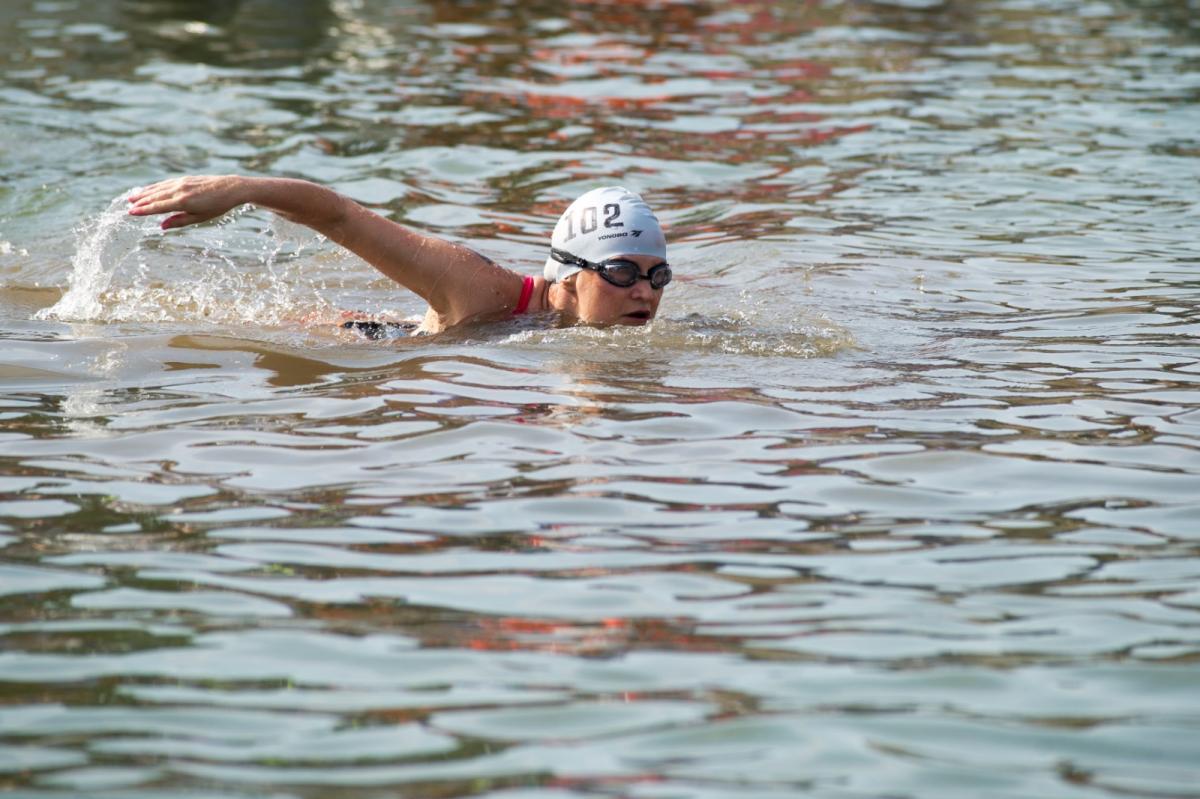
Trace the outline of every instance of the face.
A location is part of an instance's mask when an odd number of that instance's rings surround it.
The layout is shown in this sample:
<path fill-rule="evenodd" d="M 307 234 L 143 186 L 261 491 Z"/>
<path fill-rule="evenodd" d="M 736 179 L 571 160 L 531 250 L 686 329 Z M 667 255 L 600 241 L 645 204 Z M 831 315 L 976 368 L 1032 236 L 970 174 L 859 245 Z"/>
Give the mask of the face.
<path fill-rule="evenodd" d="M 574 282 L 576 298 L 576 313 L 581 322 L 595 324 L 643 325 L 654 318 L 664 289 L 653 289 L 648 280 L 638 280 L 631 286 L 624 288 L 612 285 L 593 271 L 583 270 L 574 275 Z M 639 264 L 643 275 L 663 260 L 655 256 L 645 255 L 627 255 L 621 257 Z"/>

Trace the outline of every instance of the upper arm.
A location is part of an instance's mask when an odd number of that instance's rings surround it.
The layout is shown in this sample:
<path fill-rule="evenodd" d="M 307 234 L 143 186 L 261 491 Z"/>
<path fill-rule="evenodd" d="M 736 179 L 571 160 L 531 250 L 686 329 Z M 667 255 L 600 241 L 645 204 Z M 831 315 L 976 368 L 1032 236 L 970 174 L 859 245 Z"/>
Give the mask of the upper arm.
<path fill-rule="evenodd" d="M 501 312 L 514 306 L 521 289 L 521 277 L 465 246 L 417 232 L 385 218 L 351 201 L 347 201 L 348 208 L 335 229 L 327 232 L 330 237 L 365 260 L 386 275 L 425 299 L 446 327 L 482 315 Z"/>

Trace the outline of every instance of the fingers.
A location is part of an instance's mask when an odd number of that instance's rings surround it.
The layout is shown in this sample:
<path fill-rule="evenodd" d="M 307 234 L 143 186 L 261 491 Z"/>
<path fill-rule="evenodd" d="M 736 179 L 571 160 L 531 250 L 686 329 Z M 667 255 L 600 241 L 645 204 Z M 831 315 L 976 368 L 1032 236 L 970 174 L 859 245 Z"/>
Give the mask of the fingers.
<path fill-rule="evenodd" d="M 126 197 L 127 202 L 134 203 L 146 197 L 156 186 L 146 186 L 144 187 L 139 187 L 129 192 Z"/>
<path fill-rule="evenodd" d="M 159 200 L 152 198 L 147 199 L 136 203 L 127 210 L 130 215 L 152 215 L 169 212 L 175 210 L 181 210 L 178 201 L 169 199 Z"/>
<path fill-rule="evenodd" d="M 203 189 L 209 179 L 202 177 L 189 176 L 180 178 L 168 179 L 134 191 L 126 198 L 130 206 L 130 213 L 136 215 L 144 215 L 167 212 L 171 210 L 184 210 L 186 202 Z"/>
<path fill-rule="evenodd" d="M 135 203 L 152 194 L 162 183 L 139 187 L 131 191 L 126 197 L 127 202 L 131 203 Z"/>
<path fill-rule="evenodd" d="M 165 219 L 160 226 L 162 230 L 165 230 L 182 227 L 204 220 L 193 214 L 184 212 L 175 214 Z"/>
<path fill-rule="evenodd" d="M 213 215 L 201 215 L 193 206 L 198 187 L 203 184 L 203 179 L 187 177 L 166 180 L 133 192 L 128 197 L 129 206 L 127 211 L 130 216 L 150 216 L 162 214 L 174 214 L 163 220 L 160 226 L 164 230 L 182 227 L 204 221 Z"/>
<path fill-rule="evenodd" d="M 183 179 L 176 178 L 162 181 L 144 187 L 140 187 L 131 192 L 126 198 L 129 203 L 135 204 L 153 197 L 169 194 L 174 192 Z"/>
<path fill-rule="evenodd" d="M 152 195 L 132 203 L 127 210 L 130 215 L 155 215 L 174 211 L 185 212 L 190 212 L 195 210 L 189 201 L 191 198 L 187 195 L 165 194 L 167 195 Z"/>
<path fill-rule="evenodd" d="M 180 195 L 171 187 L 163 187 L 163 184 L 158 184 L 128 198 L 129 205 L 128 212 L 132 215 L 150 215 L 167 212 L 173 210 L 180 210 L 184 197 Z"/>
<path fill-rule="evenodd" d="M 240 203 L 230 189 L 236 182 L 227 177 L 203 176 L 187 176 L 166 180 L 132 192 L 128 196 L 128 214 L 136 216 L 149 216 L 163 214 L 172 214 L 160 224 L 163 230 L 181 227 L 207 221 L 223 214 Z"/>

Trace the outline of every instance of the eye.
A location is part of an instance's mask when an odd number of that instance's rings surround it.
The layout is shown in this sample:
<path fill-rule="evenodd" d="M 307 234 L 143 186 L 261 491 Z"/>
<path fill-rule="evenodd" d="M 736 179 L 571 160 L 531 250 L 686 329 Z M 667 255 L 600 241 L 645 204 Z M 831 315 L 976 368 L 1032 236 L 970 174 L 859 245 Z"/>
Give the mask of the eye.
<path fill-rule="evenodd" d="M 652 287 L 656 289 L 661 289 L 671 282 L 672 276 L 672 271 L 666 263 L 662 263 L 651 269 L 648 275 Z"/>
<path fill-rule="evenodd" d="M 625 260 L 615 260 L 605 263 L 611 270 L 630 271 L 637 271 L 639 268 L 634 262 Z"/>
<path fill-rule="evenodd" d="M 636 264 L 628 261 L 609 261 L 604 266 L 606 274 L 614 281 L 626 286 L 630 285 L 638 279 L 640 271 Z"/>

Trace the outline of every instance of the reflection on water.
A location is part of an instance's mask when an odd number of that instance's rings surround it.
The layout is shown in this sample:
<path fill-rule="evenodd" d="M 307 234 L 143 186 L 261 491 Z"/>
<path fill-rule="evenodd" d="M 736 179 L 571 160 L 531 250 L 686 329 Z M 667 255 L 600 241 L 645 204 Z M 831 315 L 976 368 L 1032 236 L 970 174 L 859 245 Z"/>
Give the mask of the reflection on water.
<path fill-rule="evenodd" d="M 328 0 L 222 0 L 198 4 L 189 0 L 125 0 L 116 5 L 116 25 L 130 32 L 132 44 L 142 52 L 151 49 L 164 53 L 174 60 L 223 65 L 233 65 L 267 69 L 318 60 L 323 56 L 328 33 L 339 21 Z"/>
<path fill-rule="evenodd" d="M 0 8 L 0 522 L 0 788 L 17 796 L 412 797 L 1195 796 L 1200 491 L 1196 236 L 1198 22 L 1186 3 L 531 3 L 13 0 Z M 333 325 L 342 309 L 405 319 L 423 308 L 338 249 L 254 209 L 207 228 L 161 235 L 109 205 L 131 187 L 184 171 L 283 173 L 331 184 L 397 219 L 460 240 L 525 273 L 536 273 L 553 219 L 580 189 L 617 180 L 646 195 L 668 225 L 677 274 L 655 323 L 641 330 L 547 329 L 530 319 L 418 339 L 367 341 Z"/>

